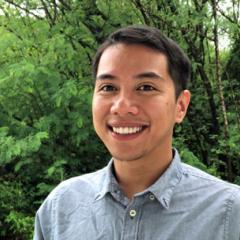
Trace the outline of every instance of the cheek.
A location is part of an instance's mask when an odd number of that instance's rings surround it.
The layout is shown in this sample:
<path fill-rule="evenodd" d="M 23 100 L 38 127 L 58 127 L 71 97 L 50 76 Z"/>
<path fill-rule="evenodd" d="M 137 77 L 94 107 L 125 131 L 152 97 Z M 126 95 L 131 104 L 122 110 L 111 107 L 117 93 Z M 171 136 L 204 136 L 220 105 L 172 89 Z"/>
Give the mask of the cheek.
<path fill-rule="evenodd" d="M 94 126 L 97 124 L 97 120 L 99 117 L 99 113 L 101 113 L 101 105 L 96 97 L 94 97 L 92 103 L 92 114 Z"/>
<path fill-rule="evenodd" d="M 99 97 L 95 97 L 93 98 L 92 107 L 92 111 L 93 119 L 94 121 L 98 121 L 102 118 L 108 113 L 109 109 L 109 103 L 108 103 L 100 98 Z"/>
<path fill-rule="evenodd" d="M 95 131 L 99 137 L 100 137 L 102 130 L 102 126 L 104 125 L 100 124 L 103 122 L 103 117 L 101 107 L 102 106 L 98 103 L 100 102 L 93 101 L 92 108 L 92 112 L 93 124 Z"/>
<path fill-rule="evenodd" d="M 166 101 L 163 100 L 159 101 L 155 101 L 148 105 L 148 114 L 151 114 L 152 120 L 154 120 L 158 122 L 159 123 L 164 124 L 162 123 L 166 121 L 169 122 L 174 121 L 176 112 L 176 106 L 170 101 Z"/>
<path fill-rule="evenodd" d="M 153 115 L 158 115 L 158 117 L 160 117 L 159 114 L 164 112 L 168 112 L 170 108 L 171 105 L 172 104 L 164 99 L 160 99 L 156 98 L 149 101 L 143 101 L 143 103 L 141 105 L 142 107 Z"/>

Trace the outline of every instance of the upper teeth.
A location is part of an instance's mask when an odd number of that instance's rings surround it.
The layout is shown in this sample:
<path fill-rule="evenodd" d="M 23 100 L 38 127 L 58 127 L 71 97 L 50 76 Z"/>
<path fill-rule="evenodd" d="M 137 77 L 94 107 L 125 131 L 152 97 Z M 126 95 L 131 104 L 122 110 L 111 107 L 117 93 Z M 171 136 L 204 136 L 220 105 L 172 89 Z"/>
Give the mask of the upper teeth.
<path fill-rule="evenodd" d="M 142 127 L 113 127 L 113 131 L 116 133 L 121 134 L 129 134 L 136 133 L 142 130 Z"/>

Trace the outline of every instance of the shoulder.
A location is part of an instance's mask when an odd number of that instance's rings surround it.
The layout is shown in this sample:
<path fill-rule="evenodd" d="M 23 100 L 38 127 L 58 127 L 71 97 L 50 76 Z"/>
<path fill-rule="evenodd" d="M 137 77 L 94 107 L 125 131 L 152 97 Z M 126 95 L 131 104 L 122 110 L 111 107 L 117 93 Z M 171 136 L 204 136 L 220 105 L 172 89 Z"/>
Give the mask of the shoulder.
<path fill-rule="evenodd" d="M 107 172 L 107 168 L 106 167 L 102 169 L 95 172 L 86 174 L 79 176 L 71 178 L 62 182 L 50 193 L 49 198 L 52 199 L 57 198 L 60 196 L 68 195 L 74 195 L 75 198 L 78 198 L 87 202 L 91 201 L 91 200 L 102 188 L 105 183 L 106 179 Z"/>
<path fill-rule="evenodd" d="M 226 237 L 226 239 L 240 239 L 240 186 L 224 181 L 203 171 L 189 165 L 182 163 L 182 177 L 180 186 L 178 190 L 179 194 L 183 192 L 187 193 L 188 198 L 188 202 L 190 202 L 192 206 L 203 205 L 206 213 L 209 208 L 208 217 L 216 220 L 215 216 L 220 219 L 224 226 L 224 234 Z"/>
<path fill-rule="evenodd" d="M 92 173 L 86 174 L 76 177 L 71 178 L 62 182 L 57 186 L 53 190 L 47 197 L 37 212 L 46 212 L 55 211 L 59 208 L 63 209 L 67 212 L 74 209 L 76 204 L 83 206 L 82 207 L 87 206 L 93 202 L 96 196 L 101 190 L 106 182 L 107 171 L 107 167 Z"/>
<path fill-rule="evenodd" d="M 227 203 L 226 220 L 225 231 L 228 238 L 226 239 L 240 239 L 240 191 L 238 188 L 238 191 L 234 192 L 229 200 L 228 205 Z"/>
<path fill-rule="evenodd" d="M 107 167 L 106 167 L 98 171 L 69 179 L 60 183 L 48 196 L 44 201 L 38 210 L 36 215 L 35 222 L 35 236 L 41 235 L 48 239 L 52 239 L 51 237 L 54 233 L 53 229 L 57 226 L 61 226 L 61 230 L 66 228 L 65 224 L 71 220 L 74 221 L 78 221 L 80 214 L 82 218 L 89 215 L 89 207 L 94 200 L 97 194 L 102 188 L 106 180 L 107 172 Z M 34 239 L 38 239 L 36 236 Z"/>
<path fill-rule="evenodd" d="M 214 200 L 222 200 L 227 211 L 230 211 L 231 206 L 233 207 L 234 205 L 238 206 L 238 210 L 240 214 L 240 186 L 224 181 L 201 170 L 184 163 L 182 163 L 182 184 L 184 188 L 190 191 L 194 191 L 203 197 L 205 197 Z"/>
<path fill-rule="evenodd" d="M 203 184 L 212 185 L 217 185 L 220 187 L 234 189 L 237 191 L 240 190 L 240 186 L 230 183 L 210 174 L 203 171 L 199 169 L 184 163 L 180 163 L 182 164 L 182 172 L 184 177 Z"/>

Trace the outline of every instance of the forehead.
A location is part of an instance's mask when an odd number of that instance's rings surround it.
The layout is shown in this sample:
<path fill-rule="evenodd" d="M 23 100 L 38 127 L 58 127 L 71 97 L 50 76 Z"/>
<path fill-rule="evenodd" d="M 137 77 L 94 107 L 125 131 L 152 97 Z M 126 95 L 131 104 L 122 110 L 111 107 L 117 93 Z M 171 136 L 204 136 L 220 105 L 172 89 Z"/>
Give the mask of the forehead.
<path fill-rule="evenodd" d="M 106 72 L 116 71 L 119 69 L 126 71 L 132 71 L 130 70 L 138 71 L 136 70 L 143 71 L 162 70 L 167 68 L 167 60 L 166 56 L 162 53 L 154 49 L 138 44 L 127 44 L 119 43 L 106 48 L 101 57 L 99 61 L 98 69 L 97 74 L 102 74 L 102 71 Z"/>

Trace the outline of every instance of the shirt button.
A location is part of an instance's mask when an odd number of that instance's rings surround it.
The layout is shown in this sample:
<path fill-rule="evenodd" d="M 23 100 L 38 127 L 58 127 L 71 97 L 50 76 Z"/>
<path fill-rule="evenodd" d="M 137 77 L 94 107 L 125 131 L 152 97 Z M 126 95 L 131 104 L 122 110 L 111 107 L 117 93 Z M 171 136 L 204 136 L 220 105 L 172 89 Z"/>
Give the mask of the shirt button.
<path fill-rule="evenodd" d="M 149 198 L 151 201 L 155 200 L 155 197 L 152 193 L 151 195 L 150 193 Z"/>
<path fill-rule="evenodd" d="M 134 218 L 135 217 L 137 213 L 136 210 L 132 210 L 134 209 L 130 210 L 129 214 L 131 218 Z"/>

